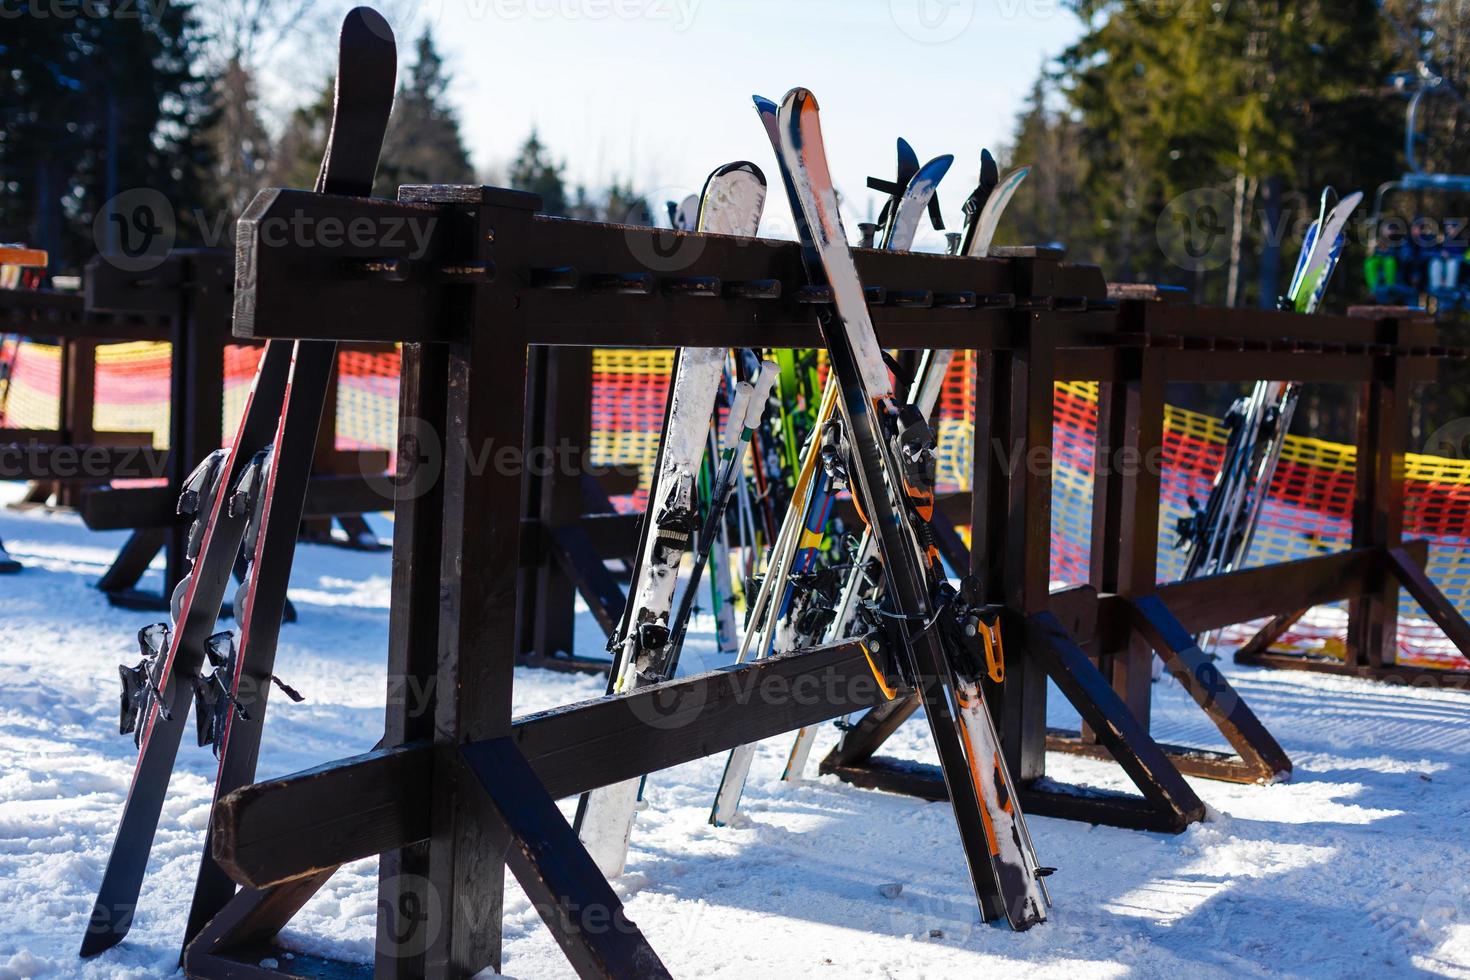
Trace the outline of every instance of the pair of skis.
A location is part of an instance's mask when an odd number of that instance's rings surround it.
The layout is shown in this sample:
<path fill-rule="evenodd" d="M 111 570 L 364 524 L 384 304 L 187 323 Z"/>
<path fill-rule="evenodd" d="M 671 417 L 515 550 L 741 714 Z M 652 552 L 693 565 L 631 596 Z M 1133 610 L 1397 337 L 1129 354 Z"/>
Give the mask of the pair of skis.
<path fill-rule="evenodd" d="M 756 362 L 754 376 L 736 383 L 702 520 L 697 497 L 697 483 L 729 351 L 722 348 L 682 348 L 676 356 L 664 431 L 655 465 L 655 478 L 642 524 L 629 597 L 622 622 L 612 641 L 616 659 L 609 679 L 609 693 L 626 692 L 673 677 L 706 557 L 720 535 L 748 445 L 767 405 L 776 374 L 775 364 Z M 643 779 L 632 779 L 583 794 L 575 820 L 578 836 L 600 869 L 609 877 L 622 873 Z M 755 237 L 767 195 L 764 176 L 753 163 L 741 162 L 720 167 L 708 178 L 700 198 L 696 228 L 700 232 Z M 681 563 L 691 551 L 695 557 L 694 573 L 676 610 L 674 600 Z"/>
<path fill-rule="evenodd" d="M 984 667 L 978 644 L 980 610 L 974 596 L 949 588 L 928 525 L 933 506 L 934 448 L 932 431 L 919 407 L 898 400 L 869 316 L 864 290 L 851 254 L 827 164 L 816 99 L 802 88 L 787 94 L 774 118 L 778 157 L 802 241 L 804 263 L 812 284 L 831 288 L 834 304 L 818 313 L 843 419 L 855 493 L 875 538 L 881 567 L 883 605 L 874 610 L 880 623 L 863 641 L 889 690 L 904 685 L 920 692 L 938 752 L 975 889 L 986 919 L 1005 917 L 1014 929 L 1025 929 L 1045 919 L 1048 901 L 1034 849 L 980 689 Z"/>
<path fill-rule="evenodd" d="M 774 544 L 763 584 L 748 612 L 749 625 L 736 662 L 743 664 L 753 649 L 758 660 L 779 649 L 784 652 L 812 646 L 822 638 L 833 620 L 842 582 L 835 569 L 814 570 L 834 498 L 848 487 L 843 417 L 835 378 L 828 377 L 785 518 Z M 897 141 L 897 177 L 893 182 L 870 177 L 868 186 L 889 193 L 873 233 L 883 232 L 877 244 L 886 251 L 910 251 L 922 219 L 927 213 L 939 229 L 936 188 L 954 161 L 951 155 L 936 157 L 921 166 L 911 146 L 901 138 Z M 724 827 L 734 820 L 755 753 L 755 745 L 742 745 L 729 754 L 711 810 L 710 824 Z M 781 155 L 777 105 L 757 96 L 754 104 L 778 160 Z M 860 562 L 848 570 L 856 577 L 863 573 Z M 790 199 L 794 193 L 788 181 L 784 181 Z"/>
<path fill-rule="evenodd" d="M 1243 565 L 1249 553 L 1299 397 L 1299 386 L 1290 381 L 1264 380 L 1257 383 L 1249 395 L 1237 401 L 1225 419 L 1229 432 L 1222 464 L 1203 508 L 1189 500 L 1193 514 L 1178 523 L 1179 545 L 1188 549 L 1184 579 L 1225 573 Z M 1280 308 L 1310 315 L 1318 309 L 1344 247 L 1346 225 L 1363 196 L 1359 191 L 1335 201 L 1335 193 L 1329 186 L 1321 196 L 1318 218 L 1308 227 L 1287 294 L 1280 300 Z"/>
<path fill-rule="evenodd" d="M 988 256 L 1001 217 L 1013 196 L 1030 171 L 1029 167 L 1016 168 L 1001 176 L 992 154 L 983 148 L 980 174 L 976 188 L 964 204 L 965 228 L 956 246 L 957 254 L 969 257 Z M 859 608 L 859 602 L 870 583 L 867 571 L 876 556 L 876 543 L 870 529 L 866 529 L 855 552 L 834 618 L 826 638 L 829 643 L 848 637 Z M 950 350 L 928 350 L 923 355 L 908 397 L 927 418 L 933 419 L 953 356 Z M 784 782 L 802 779 L 818 730 L 814 726 L 798 731 L 782 775 Z"/>
<path fill-rule="evenodd" d="M 187 553 L 193 564 L 172 595 L 170 624 L 147 628 L 139 635 L 145 658 L 139 668 L 125 668 L 121 727 L 134 732 L 140 754 L 81 952 L 84 957 L 99 953 L 123 940 L 130 927 L 191 700 L 196 700 L 202 739 L 212 743 L 219 760 L 214 799 L 253 779 L 293 553 L 303 511 L 316 435 L 336 354 L 335 342 L 269 341 L 266 347 L 233 442 L 201 463 L 188 480 L 180 499 L 180 512 L 193 517 Z M 371 8 L 355 8 L 346 15 L 341 32 L 333 120 L 315 190 L 320 193 L 369 196 L 396 86 L 396 50 L 388 23 Z M 185 942 L 192 938 L 234 894 L 235 885 L 213 860 L 206 845 L 189 914 Z M 232 572 L 240 558 L 248 568 L 234 600 L 239 642 L 213 631 Z M 201 675 L 207 661 L 215 668 L 208 677 Z"/>

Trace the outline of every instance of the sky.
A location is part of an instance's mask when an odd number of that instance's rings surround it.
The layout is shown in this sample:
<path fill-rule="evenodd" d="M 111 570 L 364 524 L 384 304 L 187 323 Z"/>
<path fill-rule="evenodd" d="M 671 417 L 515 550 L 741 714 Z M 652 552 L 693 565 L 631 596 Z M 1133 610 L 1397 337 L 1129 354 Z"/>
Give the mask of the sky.
<path fill-rule="evenodd" d="M 1010 140 L 1016 115 L 1043 66 L 1081 33 L 1081 22 L 1057 0 L 376 0 L 398 34 L 401 66 L 412 60 L 412 42 L 427 24 L 454 78 L 450 91 L 467 145 L 481 174 L 499 176 L 533 126 L 565 168 L 569 184 L 601 189 L 615 178 L 627 179 L 661 212 L 662 202 L 698 192 L 707 174 L 721 163 L 753 160 L 775 185 L 775 161 L 749 98 L 757 93 L 778 101 L 792 86 L 807 86 L 819 98 L 828 153 L 849 230 L 874 216 L 882 198 L 865 187 L 866 176 L 893 176 L 896 136 L 908 139 L 922 159 L 952 152 L 956 160 L 939 193 L 949 227 L 959 227 L 961 203 L 973 187 L 982 147 L 996 148 Z M 772 196 L 761 234 L 789 238 L 788 209 Z M 942 235 L 927 234 L 929 248 L 942 245 Z"/>

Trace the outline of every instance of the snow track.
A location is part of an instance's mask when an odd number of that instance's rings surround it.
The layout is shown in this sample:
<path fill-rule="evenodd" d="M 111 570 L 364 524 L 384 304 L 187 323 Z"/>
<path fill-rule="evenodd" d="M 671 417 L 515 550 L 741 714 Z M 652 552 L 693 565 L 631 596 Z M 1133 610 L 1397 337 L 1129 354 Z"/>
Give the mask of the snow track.
<path fill-rule="evenodd" d="M 1470 695 L 1372 684 L 1352 679 L 1233 669 L 1226 673 L 1297 763 L 1292 783 L 1258 787 L 1191 781 L 1212 809 L 1210 821 L 1172 837 L 1031 817 L 1037 850 L 1058 866 L 1049 922 L 1023 935 L 978 923 L 949 807 L 855 789 L 828 778 L 779 783 L 789 737 L 760 744 L 738 824 L 715 830 L 705 822 L 724 756 L 685 765 L 650 781 L 651 806 L 639 816 L 619 894 L 676 977 L 975 977 L 993 973 L 1060 978 L 1248 975 L 1374 977 L 1422 972 L 1470 977 L 1470 853 L 1463 827 L 1470 810 Z M 110 608 L 92 585 L 124 535 L 87 533 L 74 518 L 0 510 L 0 534 L 28 569 L 0 581 L 0 896 L 9 911 L 0 948 L 0 977 L 149 978 L 172 975 L 206 821 L 214 759 L 206 748 L 182 747 L 136 923 L 122 945 L 86 963 L 75 956 L 131 773 L 133 741 L 116 735 L 116 663 L 135 651 L 131 634 L 150 617 Z M 302 620 L 283 629 L 277 672 L 308 699 L 273 705 L 260 764 L 262 777 L 293 771 L 369 748 L 381 732 L 387 614 L 388 556 L 302 546 L 293 570 L 291 594 Z M 295 921 L 286 938 L 302 948 L 365 961 L 372 955 L 376 861 L 345 867 Z M 507 895 L 506 972 L 517 978 L 569 977 L 571 970 L 513 882 Z M 517 675 L 516 711 L 524 712 L 601 695 L 601 679 L 524 670 Z M 1165 739 L 1218 747 L 1220 739 L 1178 686 L 1166 679 L 1156 691 L 1156 732 Z M 1123 790 L 1127 779 L 1110 765 L 1052 754 L 1052 779 Z M 895 754 L 932 761 L 926 725 L 910 722 L 889 744 Z M 685 647 L 684 672 L 714 665 L 707 618 Z M 583 613 L 577 627 L 589 653 L 602 647 L 593 620 Z M 826 753 L 837 733 L 822 725 L 815 753 Z M 1055 724 L 1068 723 L 1062 700 L 1054 696 Z"/>

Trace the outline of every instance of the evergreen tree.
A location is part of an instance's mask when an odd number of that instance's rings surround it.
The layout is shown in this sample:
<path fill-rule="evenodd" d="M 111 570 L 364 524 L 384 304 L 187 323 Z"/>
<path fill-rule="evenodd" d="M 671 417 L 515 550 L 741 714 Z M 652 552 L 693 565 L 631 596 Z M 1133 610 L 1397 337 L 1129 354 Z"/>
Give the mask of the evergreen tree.
<path fill-rule="evenodd" d="M 268 186 L 308 189 L 314 188 L 330 128 L 335 91 L 334 81 L 328 78 L 315 100 L 293 111 L 276 145 L 269 169 Z"/>
<path fill-rule="evenodd" d="M 255 82 L 251 71 L 237 58 L 231 57 L 220 72 L 215 82 L 215 121 L 205 136 L 212 149 L 214 181 L 220 201 L 232 223 L 263 186 L 272 160 L 274 149 L 259 114 Z M 217 244 L 226 246 L 233 241 L 233 228 L 225 227 L 225 233 Z"/>
<path fill-rule="evenodd" d="M 601 219 L 613 223 L 650 227 L 654 224 L 652 211 L 646 199 L 635 191 L 630 182 L 615 179 L 608 191 Z"/>
<path fill-rule="evenodd" d="M 568 204 L 563 176 L 564 164 L 554 162 L 549 152 L 540 139 L 537 131 L 533 128 L 510 167 L 508 177 L 510 184 L 513 188 L 537 194 L 542 197 L 542 211 L 548 214 L 564 216 L 568 215 Z"/>
<path fill-rule="evenodd" d="M 457 116 L 448 104 L 447 91 L 450 79 L 427 28 L 416 43 L 416 60 L 398 91 L 385 140 L 377 182 L 378 193 L 392 197 L 399 185 L 417 183 L 473 183 L 475 175 L 461 137 Z"/>
<path fill-rule="evenodd" d="M 8 81 L 0 102 L 0 238 L 26 240 L 52 252 L 52 271 L 76 270 L 109 240 L 94 241 L 93 218 L 107 201 L 125 190 L 152 189 L 162 193 L 180 214 L 208 202 L 205 182 L 211 155 L 201 132 L 211 124 L 210 81 L 198 72 L 200 39 L 190 3 L 142 4 L 95 0 L 82 14 L 65 20 L 28 16 L 8 17 L 0 50 L 0 76 Z M 177 228 L 182 244 L 192 241 L 194 225 L 182 220 Z"/>

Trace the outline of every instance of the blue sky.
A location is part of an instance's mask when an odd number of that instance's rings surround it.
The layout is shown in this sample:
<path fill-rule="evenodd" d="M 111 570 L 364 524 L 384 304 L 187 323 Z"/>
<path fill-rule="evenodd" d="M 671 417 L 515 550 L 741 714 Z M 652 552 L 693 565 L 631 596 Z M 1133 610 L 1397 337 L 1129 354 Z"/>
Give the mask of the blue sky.
<path fill-rule="evenodd" d="M 412 37 L 428 22 L 456 78 L 451 89 L 468 146 L 482 170 L 502 166 L 534 124 L 556 156 L 566 159 L 568 180 L 602 187 L 614 176 L 627 177 L 656 204 L 696 191 L 711 168 L 731 160 L 752 159 L 774 180 L 775 163 L 748 97 L 755 92 L 777 100 L 794 85 L 811 88 L 819 100 L 834 178 L 846 202 L 844 213 L 850 232 L 879 199 L 863 185 L 868 174 L 889 175 L 894 165 L 894 138 L 905 135 L 922 158 L 953 152 L 956 164 L 940 190 L 949 224 L 958 225 L 960 203 L 971 188 L 982 145 L 993 147 L 1009 139 L 1015 115 L 1043 64 L 1079 34 L 1081 23 L 1056 0 L 404 0 L 398 12 L 391 0 L 385 13 L 397 23 L 405 62 Z M 763 234 L 782 235 L 787 218 L 784 205 L 769 207 Z"/>

